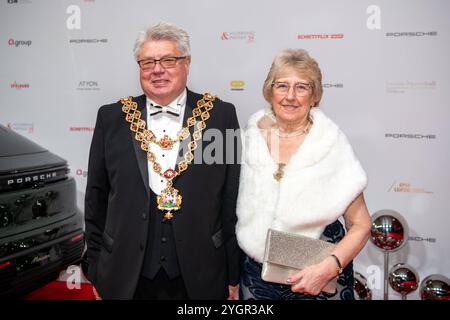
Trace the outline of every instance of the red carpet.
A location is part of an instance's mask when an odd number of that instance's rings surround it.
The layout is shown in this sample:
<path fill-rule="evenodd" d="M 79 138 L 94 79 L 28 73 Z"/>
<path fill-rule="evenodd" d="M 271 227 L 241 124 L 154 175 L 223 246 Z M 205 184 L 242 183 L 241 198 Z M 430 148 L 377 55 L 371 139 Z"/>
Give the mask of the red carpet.
<path fill-rule="evenodd" d="M 34 291 L 24 297 L 25 300 L 95 300 L 95 297 L 93 293 L 92 286 L 90 283 L 81 283 L 79 289 L 75 288 L 69 289 L 65 281 L 53 281 Z"/>

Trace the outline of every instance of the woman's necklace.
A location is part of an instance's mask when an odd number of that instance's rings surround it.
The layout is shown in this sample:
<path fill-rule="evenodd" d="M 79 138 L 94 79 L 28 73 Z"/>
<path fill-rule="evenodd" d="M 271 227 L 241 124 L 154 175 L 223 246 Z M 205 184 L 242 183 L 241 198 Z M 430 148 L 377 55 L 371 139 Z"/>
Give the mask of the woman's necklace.
<path fill-rule="evenodd" d="M 272 131 L 280 138 L 285 139 L 287 139 L 292 137 L 296 137 L 301 136 L 308 133 L 310 129 L 311 125 L 312 122 L 308 120 L 308 122 L 305 127 L 305 128 L 292 132 L 284 134 L 281 134 L 278 128 Z M 286 165 L 286 163 L 278 163 L 278 167 L 273 176 L 276 181 L 280 182 L 284 175 L 285 174 L 284 169 Z"/>
<path fill-rule="evenodd" d="M 280 133 L 279 127 L 273 131 L 279 138 L 286 139 L 293 137 L 301 136 L 308 133 L 309 131 L 311 122 L 309 120 L 304 129 L 303 128 L 292 132 L 286 133 Z"/>
<path fill-rule="evenodd" d="M 274 176 L 273 174 L 275 180 L 279 181 L 278 182 L 283 178 L 284 174 L 284 168 L 286 164 L 284 163 L 280 163 L 279 162 L 277 171 L 275 171 Z"/>

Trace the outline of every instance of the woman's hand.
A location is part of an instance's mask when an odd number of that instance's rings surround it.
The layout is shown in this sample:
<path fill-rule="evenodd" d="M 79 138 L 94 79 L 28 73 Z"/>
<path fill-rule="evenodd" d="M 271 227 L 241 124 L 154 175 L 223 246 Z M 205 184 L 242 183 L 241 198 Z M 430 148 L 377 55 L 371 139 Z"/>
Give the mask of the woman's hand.
<path fill-rule="evenodd" d="M 338 276 L 338 268 L 334 259 L 331 256 L 326 258 L 321 262 L 317 264 L 309 266 L 305 268 L 298 273 L 291 277 L 287 279 L 287 283 L 291 284 L 291 291 L 301 293 L 312 295 L 319 295 L 320 293 L 328 283 L 329 281 Z"/>
<path fill-rule="evenodd" d="M 362 192 L 350 205 L 345 212 L 344 217 L 347 230 L 347 234 L 343 238 L 337 245 L 333 252 L 338 258 L 340 262 L 344 267 L 357 255 L 367 242 L 372 224 L 365 202 Z M 331 279 L 335 278 L 338 274 L 338 266 L 334 258 L 330 256 L 321 262 L 315 265 L 309 266 L 290 278 L 287 282 L 292 285 L 292 291 L 313 295 L 318 295 Z"/>

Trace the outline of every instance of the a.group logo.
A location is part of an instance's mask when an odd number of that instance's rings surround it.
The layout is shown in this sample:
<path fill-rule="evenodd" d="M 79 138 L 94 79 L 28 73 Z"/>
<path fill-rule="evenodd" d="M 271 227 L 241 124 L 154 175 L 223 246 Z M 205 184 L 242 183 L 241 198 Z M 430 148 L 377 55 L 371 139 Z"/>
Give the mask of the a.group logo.
<path fill-rule="evenodd" d="M 11 46 L 17 47 L 21 46 L 25 46 L 29 47 L 32 43 L 32 41 L 30 40 L 15 40 L 14 38 L 10 38 L 9 40 L 8 38 L 8 45 Z"/>

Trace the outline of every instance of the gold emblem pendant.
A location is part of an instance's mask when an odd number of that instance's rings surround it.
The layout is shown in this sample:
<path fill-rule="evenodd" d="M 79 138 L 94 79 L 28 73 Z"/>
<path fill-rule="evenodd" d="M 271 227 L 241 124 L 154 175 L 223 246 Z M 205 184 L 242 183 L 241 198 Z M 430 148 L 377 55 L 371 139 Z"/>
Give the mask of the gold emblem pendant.
<path fill-rule="evenodd" d="M 179 210 L 182 202 L 182 197 L 179 193 L 179 191 L 171 186 L 169 186 L 161 191 L 161 195 L 157 196 L 158 209 L 164 211 L 164 218 L 169 220 L 172 219 L 173 215 L 171 211 L 175 211 Z"/>

